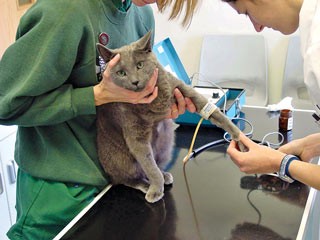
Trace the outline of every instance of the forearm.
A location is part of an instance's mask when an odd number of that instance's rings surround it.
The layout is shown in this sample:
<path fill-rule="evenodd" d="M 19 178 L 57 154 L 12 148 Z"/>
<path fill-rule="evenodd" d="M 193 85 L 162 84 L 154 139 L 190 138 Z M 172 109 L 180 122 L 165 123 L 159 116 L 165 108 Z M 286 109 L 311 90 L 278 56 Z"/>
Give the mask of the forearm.
<path fill-rule="evenodd" d="M 316 189 L 320 190 L 320 166 L 315 164 L 308 163 L 301 161 L 293 161 L 289 166 L 289 172 L 292 177 L 298 181 L 310 186 Z"/>
<path fill-rule="evenodd" d="M 9 97 L 2 97 L 0 104 L 0 123 L 6 125 L 16 125 L 28 127 L 31 126 L 40 126 L 56 124 L 67 121 L 78 116 L 83 115 L 95 114 L 96 109 L 94 103 L 92 87 L 80 88 L 75 89 L 70 85 L 63 85 L 55 90 L 38 96 L 30 97 L 17 97 L 10 100 Z"/>
<path fill-rule="evenodd" d="M 304 141 L 305 141 L 303 145 L 303 151 L 308 152 L 310 156 L 310 159 L 316 156 L 320 156 L 320 133 L 315 133 L 317 134 L 312 134 L 306 137 Z"/>
<path fill-rule="evenodd" d="M 300 139 L 295 140 L 279 148 L 279 151 L 283 152 L 287 154 L 290 154 L 298 156 L 301 160 L 306 162 L 310 161 L 313 157 L 320 156 L 320 133 L 315 133 L 317 134 L 312 134 Z"/>

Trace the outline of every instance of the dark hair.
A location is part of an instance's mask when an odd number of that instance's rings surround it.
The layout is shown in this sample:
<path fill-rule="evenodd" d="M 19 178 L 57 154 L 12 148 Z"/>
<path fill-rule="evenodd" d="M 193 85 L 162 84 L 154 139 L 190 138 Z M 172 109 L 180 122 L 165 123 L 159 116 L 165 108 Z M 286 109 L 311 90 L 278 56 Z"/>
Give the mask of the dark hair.
<path fill-rule="evenodd" d="M 223 0 L 221 1 L 228 2 L 236 2 L 236 0 Z"/>

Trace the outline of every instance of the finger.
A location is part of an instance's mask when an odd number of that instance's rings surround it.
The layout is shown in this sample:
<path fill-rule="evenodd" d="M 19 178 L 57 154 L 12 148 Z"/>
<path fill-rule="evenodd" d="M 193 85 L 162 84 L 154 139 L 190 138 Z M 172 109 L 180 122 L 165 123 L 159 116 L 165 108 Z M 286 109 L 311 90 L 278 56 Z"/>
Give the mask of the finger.
<path fill-rule="evenodd" d="M 108 80 L 110 76 L 110 72 L 113 67 L 117 64 L 120 59 L 120 54 L 118 54 L 110 60 L 107 65 L 107 67 L 103 74 Z"/>
<path fill-rule="evenodd" d="M 229 145 L 227 149 L 227 153 L 230 157 L 231 160 L 239 167 L 240 167 L 238 161 L 237 163 L 236 156 L 237 156 L 239 151 L 238 150 L 236 146 L 236 142 L 233 140 L 232 140 Z"/>
<path fill-rule="evenodd" d="M 231 140 L 227 149 L 227 153 L 230 154 L 231 154 L 235 151 L 237 151 L 237 145 L 236 141 L 232 140 L 232 142 Z"/>
<path fill-rule="evenodd" d="M 235 142 L 237 141 L 231 140 L 229 146 L 229 148 L 236 148 L 237 143 Z"/>
<path fill-rule="evenodd" d="M 151 95 L 149 95 L 141 99 L 138 103 L 143 104 L 151 103 L 158 95 L 158 87 L 156 87 L 158 86 L 154 87 L 154 89 Z"/>
<path fill-rule="evenodd" d="M 249 146 L 253 146 L 258 144 L 254 142 L 251 140 L 251 139 L 246 136 L 244 136 L 246 135 L 242 132 L 241 131 L 239 137 L 242 144 L 249 148 Z"/>
<path fill-rule="evenodd" d="M 187 106 L 187 110 L 192 113 L 196 112 L 196 107 L 190 98 L 185 98 L 186 106 Z"/>
<path fill-rule="evenodd" d="M 167 113 L 166 117 L 164 118 L 168 119 L 172 119 L 172 112 L 171 108 L 170 108 Z"/>
<path fill-rule="evenodd" d="M 153 83 L 152 86 L 152 87 L 156 87 L 155 86 L 157 82 L 158 77 L 158 73 L 159 69 L 157 67 L 154 71 L 152 78 L 154 80 L 150 82 Z"/>
<path fill-rule="evenodd" d="M 179 116 L 179 112 L 177 104 L 173 104 L 171 108 L 171 118 L 175 119 Z"/>
<path fill-rule="evenodd" d="M 158 92 L 155 92 L 155 87 L 157 82 L 158 72 L 158 68 L 156 68 L 153 73 L 153 74 L 147 84 L 145 88 L 141 93 L 140 91 L 138 98 L 140 98 L 137 103 L 149 103 L 153 101 L 157 96 Z"/>
<path fill-rule="evenodd" d="M 153 74 L 150 79 L 148 83 L 145 88 L 145 91 L 143 91 L 147 93 L 147 95 L 148 95 L 153 92 L 154 89 L 156 85 L 158 76 L 158 68 L 156 68 L 153 73 Z"/>
<path fill-rule="evenodd" d="M 120 54 L 119 53 L 117 54 L 109 61 L 108 66 L 109 69 L 114 67 L 118 62 L 120 59 Z"/>
<path fill-rule="evenodd" d="M 176 99 L 177 103 L 177 106 L 178 114 L 183 114 L 185 111 L 186 107 L 186 103 L 184 97 L 178 88 L 177 87 L 174 91 L 174 95 Z"/>

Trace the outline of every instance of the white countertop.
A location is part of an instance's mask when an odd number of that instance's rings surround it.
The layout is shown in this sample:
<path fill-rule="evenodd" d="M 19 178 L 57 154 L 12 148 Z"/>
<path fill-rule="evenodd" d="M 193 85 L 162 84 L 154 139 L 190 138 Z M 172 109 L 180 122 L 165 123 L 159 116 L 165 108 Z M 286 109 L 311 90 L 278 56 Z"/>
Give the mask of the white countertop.
<path fill-rule="evenodd" d="M 0 141 L 1 141 L 12 134 L 16 132 L 17 128 L 17 126 L 8 126 L 0 125 Z"/>

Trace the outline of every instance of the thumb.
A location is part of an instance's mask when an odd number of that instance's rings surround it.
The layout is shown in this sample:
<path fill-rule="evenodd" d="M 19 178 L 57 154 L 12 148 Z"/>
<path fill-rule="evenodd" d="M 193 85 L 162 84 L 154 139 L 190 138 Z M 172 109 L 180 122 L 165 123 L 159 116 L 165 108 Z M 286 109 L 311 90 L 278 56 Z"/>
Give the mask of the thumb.
<path fill-rule="evenodd" d="M 108 66 L 110 68 L 114 67 L 118 62 L 120 59 L 120 54 L 119 53 L 117 54 L 109 61 Z"/>

